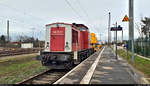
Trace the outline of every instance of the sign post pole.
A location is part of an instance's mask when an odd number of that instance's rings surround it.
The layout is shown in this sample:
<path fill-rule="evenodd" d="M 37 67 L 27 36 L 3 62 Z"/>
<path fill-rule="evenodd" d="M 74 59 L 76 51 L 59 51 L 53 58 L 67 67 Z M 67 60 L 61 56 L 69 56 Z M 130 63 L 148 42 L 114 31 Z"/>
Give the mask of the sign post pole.
<path fill-rule="evenodd" d="M 134 0 L 129 0 L 129 19 L 130 17 L 129 26 L 129 39 L 131 44 L 132 52 L 132 62 L 134 65 Z"/>
<path fill-rule="evenodd" d="M 116 32 L 116 61 L 118 59 L 117 54 L 117 29 Z M 116 29 L 117 27 L 117 21 L 116 23 Z"/>
<path fill-rule="evenodd" d="M 111 31 L 112 31 L 116 32 L 115 34 L 115 38 L 116 38 L 114 41 L 116 41 L 115 43 L 114 50 L 115 48 L 116 60 L 118 60 L 117 53 L 117 37 L 117 31 L 122 31 L 122 27 L 120 26 L 121 25 L 117 26 L 117 22 L 116 21 L 116 26 L 115 27 L 111 27 Z"/>
<path fill-rule="evenodd" d="M 128 44 L 129 50 L 131 47 L 132 53 L 132 62 L 134 65 L 134 0 L 129 0 L 129 17 L 128 19 L 127 14 L 122 21 L 123 22 L 129 22 L 129 40 Z"/>

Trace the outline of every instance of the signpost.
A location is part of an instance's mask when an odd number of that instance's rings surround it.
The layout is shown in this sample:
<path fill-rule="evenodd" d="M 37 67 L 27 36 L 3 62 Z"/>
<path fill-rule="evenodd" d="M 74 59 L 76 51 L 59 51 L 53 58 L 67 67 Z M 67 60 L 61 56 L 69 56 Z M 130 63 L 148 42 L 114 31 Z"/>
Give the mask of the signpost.
<path fill-rule="evenodd" d="M 120 25 L 117 27 L 111 27 L 111 31 L 122 31 L 122 27 Z"/>
<path fill-rule="evenodd" d="M 116 41 L 115 48 L 116 58 L 118 61 L 117 52 L 117 31 L 122 31 L 122 27 L 119 25 L 117 28 L 117 21 L 116 23 L 116 27 L 111 27 L 111 31 L 115 31 L 116 33 Z"/>
<path fill-rule="evenodd" d="M 129 39 L 131 46 L 128 46 L 132 48 L 132 63 L 134 63 L 134 0 L 129 0 L 129 20 L 130 18 L 129 25 Z"/>
<path fill-rule="evenodd" d="M 134 25 L 133 20 L 133 0 L 129 0 L 129 4 L 130 6 L 129 7 L 131 11 L 129 11 L 130 13 L 129 12 L 130 16 L 130 17 L 129 19 L 127 15 L 126 14 L 122 21 L 123 22 L 129 22 L 129 41 L 127 45 L 127 46 L 132 48 L 132 61 L 134 64 L 134 27 L 133 23 Z M 127 58 L 128 56 L 128 48 L 127 50 Z"/>
<path fill-rule="evenodd" d="M 122 21 L 123 22 L 129 22 L 130 20 L 126 14 Z M 127 42 L 126 44 L 127 56 L 127 60 L 128 58 L 128 48 L 129 44 Z"/>

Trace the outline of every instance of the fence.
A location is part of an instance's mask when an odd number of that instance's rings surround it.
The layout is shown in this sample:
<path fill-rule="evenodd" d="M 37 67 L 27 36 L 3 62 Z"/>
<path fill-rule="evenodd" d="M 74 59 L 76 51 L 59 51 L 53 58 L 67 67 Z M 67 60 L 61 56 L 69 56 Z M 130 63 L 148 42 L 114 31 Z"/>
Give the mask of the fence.
<path fill-rule="evenodd" d="M 134 41 L 134 49 L 135 53 L 136 53 L 143 56 L 150 58 L 150 40 L 138 40 Z M 128 46 L 128 50 L 131 51 L 132 47 L 131 49 L 131 41 L 129 41 L 127 42 Z"/>

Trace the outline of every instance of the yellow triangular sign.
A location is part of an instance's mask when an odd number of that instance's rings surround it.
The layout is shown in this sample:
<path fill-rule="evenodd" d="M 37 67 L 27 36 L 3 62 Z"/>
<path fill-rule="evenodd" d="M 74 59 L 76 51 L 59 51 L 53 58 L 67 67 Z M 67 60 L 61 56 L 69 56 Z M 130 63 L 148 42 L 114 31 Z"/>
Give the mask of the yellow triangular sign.
<path fill-rule="evenodd" d="M 124 18 L 122 21 L 123 22 L 125 22 L 130 21 L 130 20 L 126 14 Z"/>

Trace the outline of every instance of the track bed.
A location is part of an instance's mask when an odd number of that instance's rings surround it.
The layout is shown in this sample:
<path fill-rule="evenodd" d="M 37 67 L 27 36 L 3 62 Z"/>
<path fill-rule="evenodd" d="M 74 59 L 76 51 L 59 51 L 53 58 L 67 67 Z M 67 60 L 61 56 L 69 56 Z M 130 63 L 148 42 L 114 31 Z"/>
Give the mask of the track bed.
<path fill-rule="evenodd" d="M 20 84 L 52 84 L 59 79 L 68 72 L 70 71 L 68 70 L 49 70 L 47 71 L 35 76 L 23 81 L 24 82 L 17 83 Z"/>

